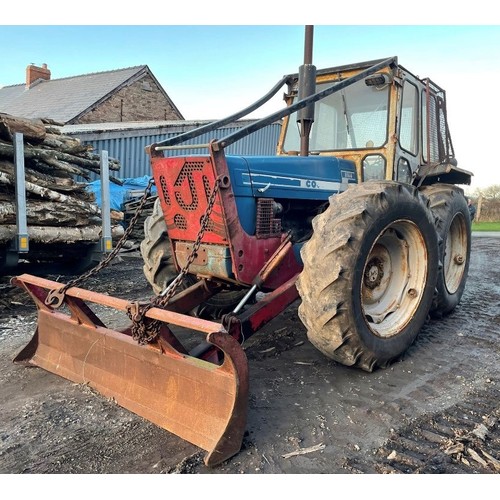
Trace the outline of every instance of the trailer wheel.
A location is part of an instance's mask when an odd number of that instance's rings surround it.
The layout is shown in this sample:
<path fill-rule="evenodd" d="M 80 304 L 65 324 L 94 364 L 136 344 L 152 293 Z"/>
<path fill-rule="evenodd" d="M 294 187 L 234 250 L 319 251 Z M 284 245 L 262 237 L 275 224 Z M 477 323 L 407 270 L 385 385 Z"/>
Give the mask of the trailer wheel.
<path fill-rule="evenodd" d="M 0 244 L 0 274 L 4 275 L 14 272 L 17 266 L 18 262 L 18 254 L 16 253 L 9 252 L 8 248 L 6 244 Z"/>
<path fill-rule="evenodd" d="M 437 293 L 431 307 L 431 314 L 436 317 L 440 317 L 453 311 L 460 302 L 462 295 L 464 291 L 468 273 L 471 247 L 471 223 L 467 203 L 462 189 L 452 185 L 442 184 L 421 187 L 421 191 L 430 201 L 430 207 L 434 217 L 436 230 L 438 235 L 440 264 L 437 277 Z"/>
<path fill-rule="evenodd" d="M 60 274 L 70 276 L 76 276 L 81 274 L 92 268 L 99 263 L 100 256 L 97 250 L 99 244 L 91 243 L 42 243 L 31 241 L 30 246 L 29 253 L 23 254 L 8 250 L 5 246 L 0 246 L 0 273 L 8 274 L 17 272 L 21 266 L 26 272 L 33 272 L 45 276 L 52 274 Z"/>
<path fill-rule="evenodd" d="M 62 274 L 71 274 L 78 275 L 84 273 L 98 264 L 100 260 L 99 254 L 96 258 L 96 252 L 99 245 L 94 243 L 77 243 L 73 244 L 69 244 L 63 247 L 63 256 L 58 261 L 56 265 L 60 264 Z M 54 255 L 56 255 L 56 250 L 54 250 Z M 50 268 L 50 261 L 48 265 Z"/>
<path fill-rule="evenodd" d="M 152 214 L 144 222 L 145 239 L 139 244 L 144 263 L 143 268 L 144 275 L 152 287 L 155 294 L 160 294 L 171 280 L 177 276 L 177 271 L 173 262 L 171 246 L 168 236 L 159 198 L 155 202 Z M 245 294 L 246 290 L 226 290 L 212 297 L 196 308 L 193 313 L 200 317 L 218 319 L 231 310 L 238 304 Z M 186 287 L 195 283 L 195 277 L 188 275 L 185 279 L 185 283 L 181 286 Z"/>
<path fill-rule="evenodd" d="M 437 236 L 427 201 L 414 187 L 391 181 L 369 181 L 351 187 L 342 194 L 331 196 L 328 208 L 313 220 L 313 236 L 303 247 L 301 252 L 304 268 L 297 281 L 297 288 L 302 299 L 298 313 L 307 330 L 309 340 L 325 355 L 343 364 L 371 371 L 378 366 L 384 367 L 405 352 L 413 342 L 428 316 L 435 290 L 438 264 Z"/>

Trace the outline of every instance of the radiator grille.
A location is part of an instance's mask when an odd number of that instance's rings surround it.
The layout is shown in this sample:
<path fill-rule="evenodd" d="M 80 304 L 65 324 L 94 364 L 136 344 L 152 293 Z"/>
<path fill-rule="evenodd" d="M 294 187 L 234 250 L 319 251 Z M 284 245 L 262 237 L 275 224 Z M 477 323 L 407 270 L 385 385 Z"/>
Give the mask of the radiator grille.
<path fill-rule="evenodd" d="M 257 200 L 257 209 L 256 232 L 257 238 L 266 238 L 279 236 L 282 232 L 280 219 L 274 217 L 273 206 L 275 200 L 268 198 L 261 198 Z"/>

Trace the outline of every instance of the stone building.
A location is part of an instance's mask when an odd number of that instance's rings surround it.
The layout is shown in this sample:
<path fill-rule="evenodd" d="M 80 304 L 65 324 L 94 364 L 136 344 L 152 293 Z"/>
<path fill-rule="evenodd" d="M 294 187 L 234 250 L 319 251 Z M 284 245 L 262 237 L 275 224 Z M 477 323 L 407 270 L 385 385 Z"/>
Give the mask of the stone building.
<path fill-rule="evenodd" d="M 45 63 L 40 67 L 30 64 L 26 70 L 26 83 L 7 86 L 0 88 L 0 112 L 24 118 L 47 118 L 62 124 L 77 124 L 166 120 L 184 120 L 183 116 L 154 76 L 147 65 L 57 79 L 51 79 L 51 73 Z"/>

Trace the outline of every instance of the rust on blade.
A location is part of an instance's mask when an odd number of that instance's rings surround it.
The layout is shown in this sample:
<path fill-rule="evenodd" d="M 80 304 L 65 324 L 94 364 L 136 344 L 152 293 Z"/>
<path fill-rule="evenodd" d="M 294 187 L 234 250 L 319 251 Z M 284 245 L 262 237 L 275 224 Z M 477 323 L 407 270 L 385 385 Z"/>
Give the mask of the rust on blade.
<path fill-rule="evenodd" d="M 64 303 L 70 314 L 45 306 L 44 301 L 49 291 L 58 288 L 62 284 L 28 275 L 24 275 L 11 280 L 30 294 L 38 308 L 38 327 L 32 340 L 13 361 L 37 366 L 77 383 L 87 384 L 105 396 L 113 399 L 120 405 L 197 446 L 208 451 L 204 462 L 211 467 L 229 458 L 240 450 L 246 423 L 248 392 L 248 366 L 245 354 L 235 337 L 238 324 L 230 325 L 228 333 L 221 324 L 154 308 L 148 311 L 147 316 L 165 322 L 166 333 L 156 344 L 140 345 L 129 336 L 128 329 L 118 331 L 106 327 L 84 301 L 88 301 L 126 311 L 127 301 L 76 288 L 69 288 Z M 172 340 L 173 335 L 166 324 L 171 324 L 204 333 L 203 339 L 223 351 L 223 361 L 220 365 L 190 356 Z"/>

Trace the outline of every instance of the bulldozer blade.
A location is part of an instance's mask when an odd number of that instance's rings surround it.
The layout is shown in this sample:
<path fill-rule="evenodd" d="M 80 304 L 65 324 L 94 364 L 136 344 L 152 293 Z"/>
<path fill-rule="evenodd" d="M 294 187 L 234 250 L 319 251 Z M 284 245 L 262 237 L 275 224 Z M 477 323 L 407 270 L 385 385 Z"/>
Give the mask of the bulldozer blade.
<path fill-rule="evenodd" d="M 126 311 L 130 303 L 125 300 L 77 288 L 68 288 L 63 304 L 70 310 L 70 315 L 45 305 L 45 298 L 50 290 L 60 288 L 62 284 L 29 275 L 23 275 L 12 279 L 13 284 L 25 289 L 36 303 L 38 310 L 38 325 L 33 338 L 13 361 L 36 366 L 80 384 L 87 384 L 106 397 L 114 399 L 116 403 L 208 452 L 204 459 L 207 466 L 217 465 L 240 451 L 246 424 L 248 393 L 248 366 L 245 354 L 237 340 L 219 324 L 152 307 L 145 316 L 160 321 L 205 333 L 205 340 L 224 352 L 222 365 L 189 356 L 164 340 L 152 344 L 140 345 L 127 333 L 106 328 L 84 301 L 88 301 Z"/>

